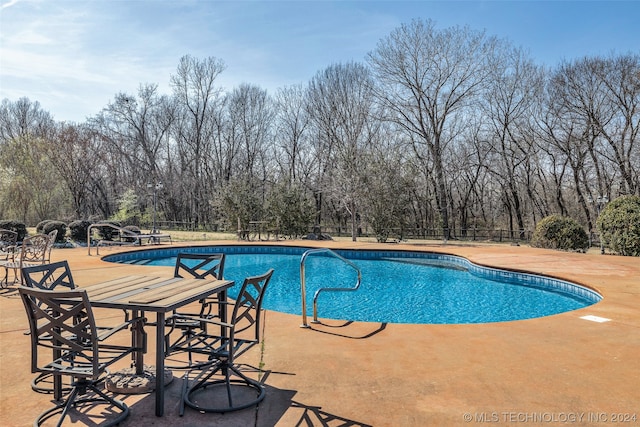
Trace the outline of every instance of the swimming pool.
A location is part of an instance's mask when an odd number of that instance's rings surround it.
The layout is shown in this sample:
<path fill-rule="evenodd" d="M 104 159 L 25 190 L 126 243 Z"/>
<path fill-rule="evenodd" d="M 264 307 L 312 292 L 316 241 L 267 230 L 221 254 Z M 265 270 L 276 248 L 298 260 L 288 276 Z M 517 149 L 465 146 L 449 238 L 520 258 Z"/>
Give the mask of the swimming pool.
<path fill-rule="evenodd" d="M 362 270 L 362 284 L 356 292 L 323 292 L 318 299 L 319 317 L 345 320 L 393 323 L 455 324 L 499 322 L 541 317 L 579 309 L 597 302 L 603 297 L 592 289 L 558 279 L 479 266 L 459 256 L 414 251 L 343 250 L 334 250 L 341 256 L 354 262 Z M 286 246 L 215 245 L 165 249 L 155 249 L 121 253 L 104 257 L 104 261 L 136 264 L 174 266 L 177 252 L 204 253 L 224 252 L 226 256 L 224 277 L 237 282 L 229 294 L 234 297 L 244 277 L 261 274 L 271 268 L 276 269 L 263 303 L 266 309 L 301 315 L 300 262 L 302 254 L 310 248 Z M 317 288 L 329 286 L 352 287 L 356 280 L 356 273 L 341 260 L 320 254 L 308 256 L 305 265 L 308 315 L 311 315 L 311 300 Z"/>

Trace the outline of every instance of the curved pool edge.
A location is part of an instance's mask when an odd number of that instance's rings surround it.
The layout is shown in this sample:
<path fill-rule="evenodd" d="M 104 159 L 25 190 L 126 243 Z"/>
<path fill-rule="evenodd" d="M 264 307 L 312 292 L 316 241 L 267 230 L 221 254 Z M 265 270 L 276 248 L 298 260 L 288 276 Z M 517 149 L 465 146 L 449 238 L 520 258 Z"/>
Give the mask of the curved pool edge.
<path fill-rule="evenodd" d="M 530 287 L 561 294 L 578 300 L 586 304 L 577 310 L 585 309 L 605 299 L 601 291 L 592 286 L 547 274 L 510 268 L 492 266 L 472 261 L 463 255 L 420 249 L 399 248 L 390 249 L 354 247 L 334 247 L 312 245 L 288 244 L 280 244 L 261 242 L 226 242 L 197 245 L 173 246 L 158 248 L 145 248 L 102 256 L 101 259 L 106 262 L 116 262 L 108 259 L 112 257 L 124 257 L 129 261 L 146 258 L 152 253 L 157 257 L 166 257 L 175 256 L 180 250 L 195 253 L 207 252 L 208 248 L 227 248 L 230 254 L 240 254 L 245 253 L 258 254 L 281 253 L 297 255 L 302 255 L 306 250 L 326 247 L 343 256 L 347 254 L 355 254 L 359 256 L 345 258 L 354 259 L 399 258 L 398 254 L 402 254 L 402 258 L 430 259 L 447 262 L 465 269 L 475 276 L 503 283 L 512 283 L 516 285 Z"/>

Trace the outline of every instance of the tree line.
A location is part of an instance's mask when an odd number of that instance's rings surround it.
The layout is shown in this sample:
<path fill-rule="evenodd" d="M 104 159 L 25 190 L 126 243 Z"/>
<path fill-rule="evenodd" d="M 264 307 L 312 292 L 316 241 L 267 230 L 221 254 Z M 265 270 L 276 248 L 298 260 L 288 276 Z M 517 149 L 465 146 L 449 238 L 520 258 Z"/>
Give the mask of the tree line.
<path fill-rule="evenodd" d="M 608 202 L 623 194 L 640 195 L 640 56 L 636 53 L 580 58 L 550 68 L 537 65 L 524 50 L 508 42 L 464 26 L 439 29 L 430 20 L 414 20 L 395 29 L 375 46 L 362 62 L 334 63 L 317 72 L 307 83 L 282 87 L 273 94 L 249 82 L 226 91 L 216 83 L 226 64 L 220 58 L 183 56 L 170 80 L 171 94 L 160 94 L 156 83 L 142 83 L 135 94 L 119 93 L 97 114 L 82 123 L 58 122 L 34 100 L 3 100 L 0 109 L 0 218 L 16 218 L 32 224 L 44 219 L 109 219 L 129 208 L 136 221 L 148 221 L 156 193 L 159 219 L 203 230 L 233 230 L 252 221 L 268 221 L 293 236 L 303 234 L 315 224 L 344 227 L 355 239 L 360 229 L 368 228 L 384 241 L 392 230 L 410 230 L 417 235 L 436 229 L 445 238 L 455 238 L 477 229 L 505 229 L 520 237 L 551 213 L 571 217 L 592 232 L 599 210 Z"/>

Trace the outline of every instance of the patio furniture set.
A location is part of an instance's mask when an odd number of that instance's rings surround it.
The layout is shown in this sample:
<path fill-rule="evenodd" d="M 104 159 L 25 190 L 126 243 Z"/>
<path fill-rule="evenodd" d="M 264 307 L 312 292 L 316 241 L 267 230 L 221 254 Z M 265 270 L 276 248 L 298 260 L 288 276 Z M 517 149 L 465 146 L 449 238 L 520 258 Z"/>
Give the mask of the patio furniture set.
<path fill-rule="evenodd" d="M 18 234 L 15 231 L 2 229 L 0 232 L 0 267 L 3 267 L 5 272 L 4 277 L 0 282 L 0 286 L 9 286 L 9 270 L 13 270 L 13 282 L 10 284 L 15 284 L 18 280 L 22 281 L 19 271 L 24 267 L 34 266 L 44 264 L 50 261 L 50 257 L 57 235 L 58 231 L 54 230 L 47 234 L 38 234 L 25 238 L 18 246 L 17 239 Z"/>
<path fill-rule="evenodd" d="M 152 380 L 145 391 L 155 393 L 155 414 L 159 417 L 164 415 L 165 386 L 172 377 L 174 370 L 183 371 L 183 382 L 180 415 L 184 414 L 185 406 L 204 412 L 224 413 L 254 406 L 265 398 L 265 389 L 262 383 L 246 375 L 236 362 L 237 358 L 260 342 L 262 301 L 273 271 L 244 279 L 235 302 L 227 299 L 227 291 L 235 282 L 223 278 L 224 254 L 183 254 L 178 255 L 173 276 L 132 275 L 78 288 L 66 261 L 21 267 L 22 285 L 17 288 L 28 316 L 31 345 L 31 371 L 37 375 L 32 382 L 33 391 L 53 393 L 55 405 L 38 416 L 34 425 L 40 425 L 54 417 L 59 417 L 58 426 L 73 411 L 89 418 L 111 416 L 100 425 L 117 425 L 129 415 L 129 407 L 110 393 L 139 393 L 141 389 L 127 390 L 126 376 L 151 376 Z M 125 316 L 119 325 L 106 327 L 96 324 L 94 309 L 124 310 Z M 155 327 L 156 346 L 154 368 L 143 364 L 148 342 L 145 327 Z M 111 372 L 115 364 L 128 356 L 132 359 L 130 367 Z M 123 346 L 122 339 L 114 341 L 123 331 L 129 331 L 131 343 Z M 106 405 L 112 410 L 85 412 L 98 405 Z M 198 309 L 191 313 L 183 310 L 191 303 Z M 146 313 L 155 313 L 154 321 L 147 321 Z"/>

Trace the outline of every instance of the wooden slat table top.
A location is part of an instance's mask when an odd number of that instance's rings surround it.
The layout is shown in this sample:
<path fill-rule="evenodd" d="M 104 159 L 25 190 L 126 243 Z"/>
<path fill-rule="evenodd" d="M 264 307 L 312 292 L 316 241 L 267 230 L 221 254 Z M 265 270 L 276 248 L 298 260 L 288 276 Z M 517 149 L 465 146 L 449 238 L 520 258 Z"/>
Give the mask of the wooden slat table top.
<path fill-rule="evenodd" d="M 197 284 L 204 279 L 191 279 L 195 281 L 193 290 L 191 291 L 199 293 L 205 292 L 209 289 L 211 289 L 211 284 Z M 179 294 L 175 294 L 171 296 L 167 296 L 164 301 L 165 304 L 175 304 L 179 302 L 183 297 Z M 220 288 L 223 287 L 227 288 L 233 285 L 232 281 L 230 286 L 222 284 L 219 285 Z M 221 281 L 224 282 L 230 282 L 228 281 Z M 213 293 L 220 292 L 218 291 Z"/>
<path fill-rule="evenodd" d="M 95 299 L 106 300 L 110 298 L 117 297 L 125 293 L 134 291 L 141 292 L 148 288 L 153 288 L 164 284 L 169 281 L 173 282 L 179 279 L 174 278 L 149 276 L 126 276 L 126 277 L 99 283 L 91 286 L 83 287 L 87 292 L 91 299 Z"/>
<path fill-rule="evenodd" d="M 150 276 L 128 276 L 84 287 L 93 306 L 105 308 L 118 308 L 126 310 L 136 310 L 160 312 L 168 312 L 179 307 L 223 291 L 234 285 L 234 281 L 225 280 L 166 277 Z"/>
<path fill-rule="evenodd" d="M 184 289 L 188 287 L 192 292 L 194 287 L 201 284 L 200 279 L 182 279 L 178 278 L 174 282 L 165 284 L 164 286 L 158 287 L 151 287 L 142 295 L 137 295 L 128 299 L 128 302 L 148 304 L 162 299 L 166 299 L 184 293 Z M 204 284 L 205 287 L 211 287 L 210 281 Z"/>

